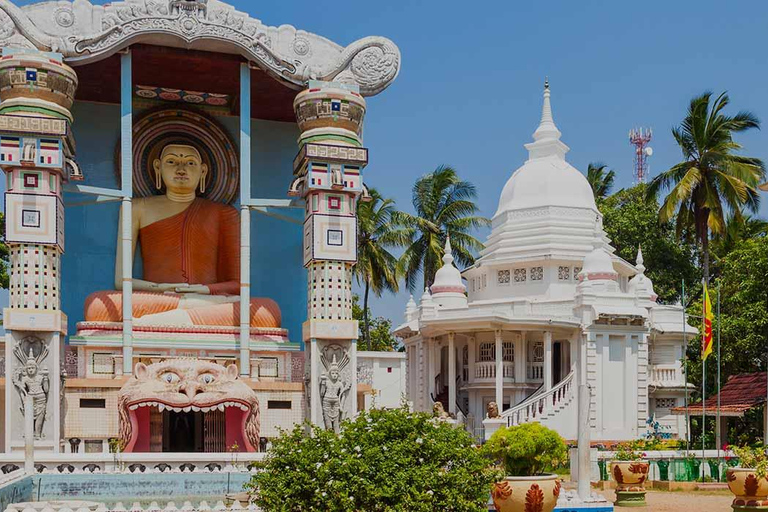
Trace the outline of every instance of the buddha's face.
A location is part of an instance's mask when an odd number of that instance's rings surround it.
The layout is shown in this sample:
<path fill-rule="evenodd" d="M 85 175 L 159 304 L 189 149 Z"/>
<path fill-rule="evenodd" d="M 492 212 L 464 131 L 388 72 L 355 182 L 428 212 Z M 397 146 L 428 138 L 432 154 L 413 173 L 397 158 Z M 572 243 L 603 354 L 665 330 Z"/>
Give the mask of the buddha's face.
<path fill-rule="evenodd" d="M 200 154 L 197 149 L 189 145 L 175 144 L 169 144 L 163 150 L 159 158 L 152 162 L 155 172 L 160 173 L 162 180 L 168 191 L 176 193 L 187 193 L 194 192 L 201 180 L 208 172 L 207 165 L 203 163 Z"/>

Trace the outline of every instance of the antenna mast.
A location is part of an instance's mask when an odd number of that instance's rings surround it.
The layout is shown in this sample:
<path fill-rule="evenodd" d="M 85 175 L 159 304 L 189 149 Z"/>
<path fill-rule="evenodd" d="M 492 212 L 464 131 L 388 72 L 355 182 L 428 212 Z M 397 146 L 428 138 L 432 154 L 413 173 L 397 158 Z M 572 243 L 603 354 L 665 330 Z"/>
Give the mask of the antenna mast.
<path fill-rule="evenodd" d="M 649 144 L 652 138 L 652 129 L 635 128 L 629 131 L 629 141 L 635 147 L 634 166 L 634 175 L 636 183 L 644 183 L 648 172 L 648 165 L 647 158 L 653 154 L 653 151 Z"/>

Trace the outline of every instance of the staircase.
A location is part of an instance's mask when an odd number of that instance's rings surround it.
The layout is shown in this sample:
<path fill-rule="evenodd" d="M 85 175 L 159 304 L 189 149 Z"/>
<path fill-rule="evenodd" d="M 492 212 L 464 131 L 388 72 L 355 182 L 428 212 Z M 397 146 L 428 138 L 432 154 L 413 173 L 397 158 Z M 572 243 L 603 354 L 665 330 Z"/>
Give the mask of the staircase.
<path fill-rule="evenodd" d="M 507 420 L 507 426 L 513 426 L 535 421 L 555 430 L 563 437 L 567 439 L 576 439 L 577 419 L 576 391 L 574 374 L 573 370 L 563 379 L 547 392 L 542 387 L 529 397 L 518 404 L 502 412 L 501 417 Z"/>

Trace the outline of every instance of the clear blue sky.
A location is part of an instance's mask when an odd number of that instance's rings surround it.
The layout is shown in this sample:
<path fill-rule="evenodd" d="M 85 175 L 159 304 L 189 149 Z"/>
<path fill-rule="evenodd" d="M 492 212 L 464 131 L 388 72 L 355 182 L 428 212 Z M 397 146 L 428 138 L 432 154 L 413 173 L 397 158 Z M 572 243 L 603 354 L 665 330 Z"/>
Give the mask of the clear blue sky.
<path fill-rule="evenodd" d="M 681 156 L 671 137 L 670 128 L 680 121 L 690 98 L 706 89 L 730 92 L 733 110 L 750 109 L 766 122 L 766 131 L 752 133 L 739 139 L 750 154 L 768 160 L 768 96 L 764 90 L 768 75 L 768 3 L 763 0 L 727 2 L 709 0 L 625 2 L 579 0 L 479 2 L 436 1 L 344 2 L 275 1 L 263 2 L 232 0 L 233 5 L 270 25 L 291 24 L 344 45 L 367 35 L 383 35 L 395 41 L 403 54 L 402 71 L 392 87 L 370 100 L 365 129 L 365 143 L 371 150 L 371 163 L 365 173 L 366 182 L 397 201 L 398 206 L 409 211 L 411 183 L 440 164 L 450 164 L 477 186 L 480 211 L 489 216 L 494 213 L 500 191 L 509 176 L 527 157 L 522 145 L 528 141 L 539 120 L 543 77 L 550 76 L 555 121 L 571 149 L 567 159 L 583 172 L 589 162 L 601 160 L 617 171 L 619 187 L 631 184 L 632 151 L 627 141 L 627 131 L 635 125 L 654 128 L 651 176 L 677 162 Z M 400 323 L 407 295 L 403 293 L 373 301 L 374 314 L 392 317 L 393 323 Z"/>

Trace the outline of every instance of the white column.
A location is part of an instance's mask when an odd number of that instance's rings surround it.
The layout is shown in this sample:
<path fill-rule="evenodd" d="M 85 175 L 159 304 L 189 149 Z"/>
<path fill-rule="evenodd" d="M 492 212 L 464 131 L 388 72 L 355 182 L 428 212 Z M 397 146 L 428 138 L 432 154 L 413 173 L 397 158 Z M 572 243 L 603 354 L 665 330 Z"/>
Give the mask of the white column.
<path fill-rule="evenodd" d="M 503 410 L 503 369 L 502 346 L 502 330 L 497 330 L 494 332 L 495 336 L 495 367 L 496 371 L 495 380 L 495 399 L 500 412 Z"/>
<path fill-rule="evenodd" d="M 552 387 L 552 366 L 553 362 L 552 351 L 552 331 L 544 331 L 544 366 L 543 373 L 545 390 L 550 390 Z"/>
<path fill-rule="evenodd" d="M 357 370 L 358 366 L 357 359 L 357 340 L 351 340 L 350 349 L 350 364 L 354 376 L 353 387 L 350 398 L 351 406 L 350 404 L 351 414 L 347 417 L 352 418 L 357 414 L 358 410 Z M 374 365 L 378 365 L 378 361 L 374 360 Z M 377 371 L 374 367 L 373 372 Z"/>
<path fill-rule="evenodd" d="M 470 336 L 468 340 L 468 382 L 474 382 L 475 377 L 476 365 L 476 340 L 474 336 Z"/>
<path fill-rule="evenodd" d="M 449 412 L 455 414 L 456 412 L 456 368 L 455 335 L 452 331 L 448 335 L 448 376 L 449 384 L 448 382 L 449 396 Z"/>
<path fill-rule="evenodd" d="M 310 341 L 310 358 L 309 362 L 310 366 L 310 422 L 321 427 L 322 423 L 320 416 L 319 377 L 318 367 L 319 357 L 319 353 L 316 339 L 313 337 Z"/>
<path fill-rule="evenodd" d="M 251 104 L 250 69 L 248 63 L 242 63 L 240 67 L 240 209 L 241 235 L 240 246 L 240 328 L 239 336 L 240 354 L 240 376 L 250 376 L 250 371 L 250 210 L 248 204 L 251 199 L 251 130 L 250 126 Z"/>
<path fill-rule="evenodd" d="M 527 379 L 527 361 L 526 338 L 527 332 L 522 331 L 519 338 L 515 343 L 515 382 L 520 383 L 525 383 Z"/>
<path fill-rule="evenodd" d="M 132 236 L 132 198 L 133 188 L 132 177 L 133 163 L 132 128 L 132 62 L 130 50 L 121 55 L 121 189 L 122 195 L 120 237 L 121 242 L 122 294 L 123 315 L 122 330 L 123 372 L 128 375 L 132 375 L 133 348 L 132 343 L 132 270 L 133 264 L 132 253 L 133 249 Z"/>
<path fill-rule="evenodd" d="M 433 338 L 427 338 L 427 345 L 428 354 L 427 389 L 428 390 L 427 397 L 427 407 L 431 410 L 433 398 L 436 393 L 435 384 L 435 380 L 437 364 L 435 351 L 436 347 L 436 340 Z"/>
<path fill-rule="evenodd" d="M 570 371 L 574 371 L 578 368 L 577 364 L 579 351 L 578 348 L 580 339 L 579 332 L 577 329 L 572 335 L 570 339 Z"/>

